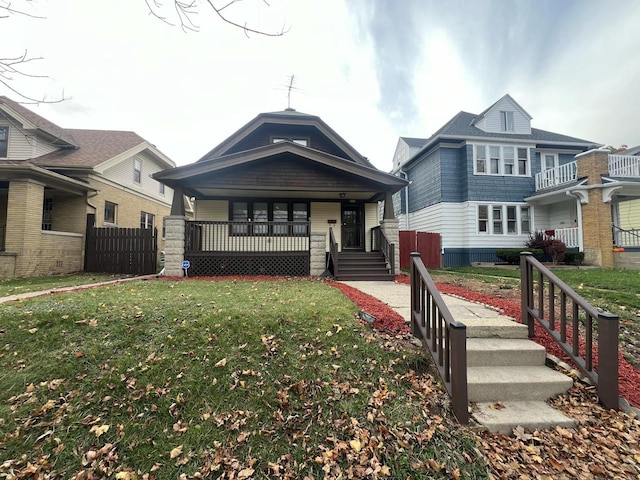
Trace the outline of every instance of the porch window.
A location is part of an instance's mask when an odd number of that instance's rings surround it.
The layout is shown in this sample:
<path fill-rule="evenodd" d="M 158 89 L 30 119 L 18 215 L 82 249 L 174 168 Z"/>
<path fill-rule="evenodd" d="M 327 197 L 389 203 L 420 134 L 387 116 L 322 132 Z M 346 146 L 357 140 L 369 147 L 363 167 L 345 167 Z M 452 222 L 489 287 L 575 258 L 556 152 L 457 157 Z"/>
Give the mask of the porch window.
<path fill-rule="evenodd" d="M 478 231 L 481 233 L 488 233 L 488 223 L 489 219 L 488 210 L 488 205 L 478 205 Z"/>
<path fill-rule="evenodd" d="M 111 202 L 105 201 L 104 216 L 104 222 L 106 223 L 110 223 L 115 224 L 116 222 L 116 216 L 117 206 L 116 204 Z"/>
<path fill-rule="evenodd" d="M 232 207 L 232 219 L 234 222 L 248 222 L 249 219 L 248 214 L 248 202 L 233 202 Z M 232 225 L 231 235 L 248 235 L 248 223 L 244 223 L 242 224 L 236 224 Z"/>
<path fill-rule="evenodd" d="M 141 179 L 142 175 L 141 170 L 141 160 L 135 156 L 134 161 L 134 173 L 133 178 L 134 182 L 139 183 L 141 183 Z"/>
<path fill-rule="evenodd" d="M 293 211 L 292 220 L 295 222 L 307 222 L 308 218 L 308 203 L 296 202 L 293 205 Z M 307 225 L 306 223 L 302 225 L 293 225 L 293 235 L 299 236 L 300 235 L 307 235 Z"/>
<path fill-rule="evenodd" d="M 8 157 L 8 141 L 9 127 L 3 125 L 0 129 L 0 158 L 4 158 Z"/>
<path fill-rule="evenodd" d="M 43 204 L 43 210 L 42 225 L 41 229 L 51 231 L 52 229 L 52 223 L 53 211 L 54 199 L 51 197 L 45 197 Z"/>
<path fill-rule="evenodd" d="M 501 234 L 503 233 L 502 210 L 502 206 L 494 206 L 492 210 L 493 218 L 493 234 Z"/>
<path fill-rule="evenodd" d="M 152 214 L 142 211 L 141 210 L 141 215 L 140 228 L 143 229 L 150 229 L 154 228 L 154 222 L 155 216 Z"/>
<path fill-rule="evenodd" d="M 531 232 L 530 208 L 530 207 L 520 207 L 520 218 L 521 234 L 527 234 Z"/>
<path fill-rule="evenodd" d="M 504 175 L 514 175 L 515 171 L 515 160 L 514 147 L 508 146 L 503 147 L 504 163 Z"/>
<path fill-rule="evenodd" d="M 507 206 L 507 234 L 518 234 L 517 227 L 517 206 Z"/>
<path fill-rule="evenodd" d="M 268 202 L 254 202 L 253 205 L 252 219 L 254 223 L 253 224 L 253 235 L 268 235 L 269 225 L 259 225 L 259 222 L 268 222 L 269 218 L 268 211 Z"/>
<path fill-rule="evenodd" d="M 230 235 L 245 235 L 306 236 L 308 232 L 307 224 L 308 218 L 308 202 L 273 202 L 265 201 L 247 202 L 231 202 L 230 218 L 234 222 L 239 222 L 231 226 Z M 288 225 L 284 222 L 306 222 L 300 225 Z M 274 222 L 283 222 L 279 224 Z"/>
<path fill-rule="evenodd" d="M 482 145 L 476 145 L 476 173 L 486 173 L 486 146 Z"/>
<path fill-rule="evenodd" d="M 273 202 L 273 222 L 288 222 L 288 203 L 284 202 Z M 286 225 L 273 225 L 273 235 L 284 235 L 288 234 Z"/>
<path fill-rule="evenodd" d="M 518 156 L 518 175 L 527 175 L 528 167 L 528 149 L 524 148 L 517 148 Z"/>

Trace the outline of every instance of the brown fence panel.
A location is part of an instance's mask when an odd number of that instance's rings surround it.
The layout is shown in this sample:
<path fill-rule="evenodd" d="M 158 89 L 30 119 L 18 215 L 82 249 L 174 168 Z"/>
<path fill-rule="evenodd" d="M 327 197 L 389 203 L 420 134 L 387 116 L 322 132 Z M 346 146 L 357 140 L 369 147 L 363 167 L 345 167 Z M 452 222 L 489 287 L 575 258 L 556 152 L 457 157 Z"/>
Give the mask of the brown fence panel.
<path fill-rule="evenodd" d="M 411 263 L 411 259 L 410 254 L 416 251 L 416 231 L 412 230 L 399 231 L 399 246 L 400 264 L 400 268 L 409 268 Z"/>
<path fill-rule="evenodd" d="M 420 253 L 423 262 L 426 267 L 432 269 L 437 269 L 441 268 L 441 237 L 439 233 L 421 232 L 417 232 L 416 237 L 416 251 Z"/>
<path fill-rule="evenodd" d="M 144 275 L 156 273 L 157 269 L 157 229 L 125 228 L 92 228 L 87 228 L 85 258 L 85 271 L 92 272 Z"/>

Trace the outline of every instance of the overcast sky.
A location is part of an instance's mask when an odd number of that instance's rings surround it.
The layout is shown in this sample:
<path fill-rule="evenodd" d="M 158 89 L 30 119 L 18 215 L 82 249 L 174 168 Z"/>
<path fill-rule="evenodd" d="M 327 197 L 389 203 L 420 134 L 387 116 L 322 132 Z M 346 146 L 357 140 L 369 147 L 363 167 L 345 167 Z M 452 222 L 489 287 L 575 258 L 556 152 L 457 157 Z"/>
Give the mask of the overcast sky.
<path fill-rule="evenodd" d="M 182 166 L 195 161 L 259 113 L 286 109 L 288 77 L 295 75 L 290 107 L 319 116 L 379 168 L 389 172 L 398 136 L 428 137 L 460 110 L 478 114 L 508 92 L 533 117 L 532 126 L 613 146 L 640 144 L 640 1 L 548 0 L 476 0 L 472 1 L 386 0 L 268 0 L 245 0 L 225 10 L 232 20 L 267 31 L 288 30 L 283 36 L 273 38 L 250 34 L 221 22 L 204 1 L 193 19 L 199 27 L 198 33 L 167 24 L 150 14 L 145 0 L 13 0 L 12 5 L 47 19 L 37 19 L 16 15 L 0 20 L 0 59 L 23 54 L 44 58 L 25 67 L 29 73 L 47 75 L 50 79 L 16 79 L 10 85 L 34 97 L 59 98 L 63 91 L 68 100 L 54 104 L 27 107 L 65 128 L 134 130 Z M 171 0 L 160 0 L 165 3 L 156 13 L 177 24 Z M 19 99 L 14 93 L 0 84 L 0 94 Z"/>

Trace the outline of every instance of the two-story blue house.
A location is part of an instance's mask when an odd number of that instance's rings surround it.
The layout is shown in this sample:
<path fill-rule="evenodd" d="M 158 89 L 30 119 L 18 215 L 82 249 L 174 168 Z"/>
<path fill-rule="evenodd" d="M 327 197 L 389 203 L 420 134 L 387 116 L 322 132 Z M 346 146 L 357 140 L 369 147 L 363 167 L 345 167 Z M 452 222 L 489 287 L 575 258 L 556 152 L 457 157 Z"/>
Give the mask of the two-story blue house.
<path fill-rule="evenodd" d="M 594 142 L 531 127 L 531 117 L 508 93 L 479 115 L 461 111 L 427 139 L 417 151 L 402 161 L 402 152 L 396 151 L 392 173 L 411 182 L 394 195 L 394 205 L 401 229 L 440 233 L 445 267 L 467 265 L 476 262 L 496 262 L 495 249 L 522 247 L 533 231 L 554 229 L 556 238 L 562 239 L 570 247 L 579 247 L 579 198 L 564 194 L 560 196 L 551 194 L 563 183 L 558 177 L 565 175 L 568 181 L 576 180 L 575 156 L 596 146 Z M 409 139 L 411 145 L 420 144 L 419 139 Z M 407 151 L 407 141 L 397 144 Z"/>

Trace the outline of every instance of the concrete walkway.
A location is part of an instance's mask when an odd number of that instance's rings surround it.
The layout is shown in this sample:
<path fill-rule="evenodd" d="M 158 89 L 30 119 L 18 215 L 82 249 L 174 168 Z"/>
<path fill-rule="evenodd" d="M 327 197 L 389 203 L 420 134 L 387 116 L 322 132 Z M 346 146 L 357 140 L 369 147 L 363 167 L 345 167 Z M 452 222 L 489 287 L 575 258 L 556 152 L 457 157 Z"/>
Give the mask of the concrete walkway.
<path fill-rule="evenodd" d="M 406 284 L 386 281 L 343 281 L 343 283 L 359 290 L 364 293 L 374 297 L 385 303 L 404 318 L 409 324 L 411 307 L 410 302 L 410 286 Z M 495 319 L 499 314 L 496 310 L 485 305 L 458 298 L 453 296 L 443 294 L 442 297 L 453 316 L 455 320 L 466 324 L 470 326 L 474 324 L 479 323 L 483 320 Z M 503 317 L 506 319 L 511 317 Z"/>

